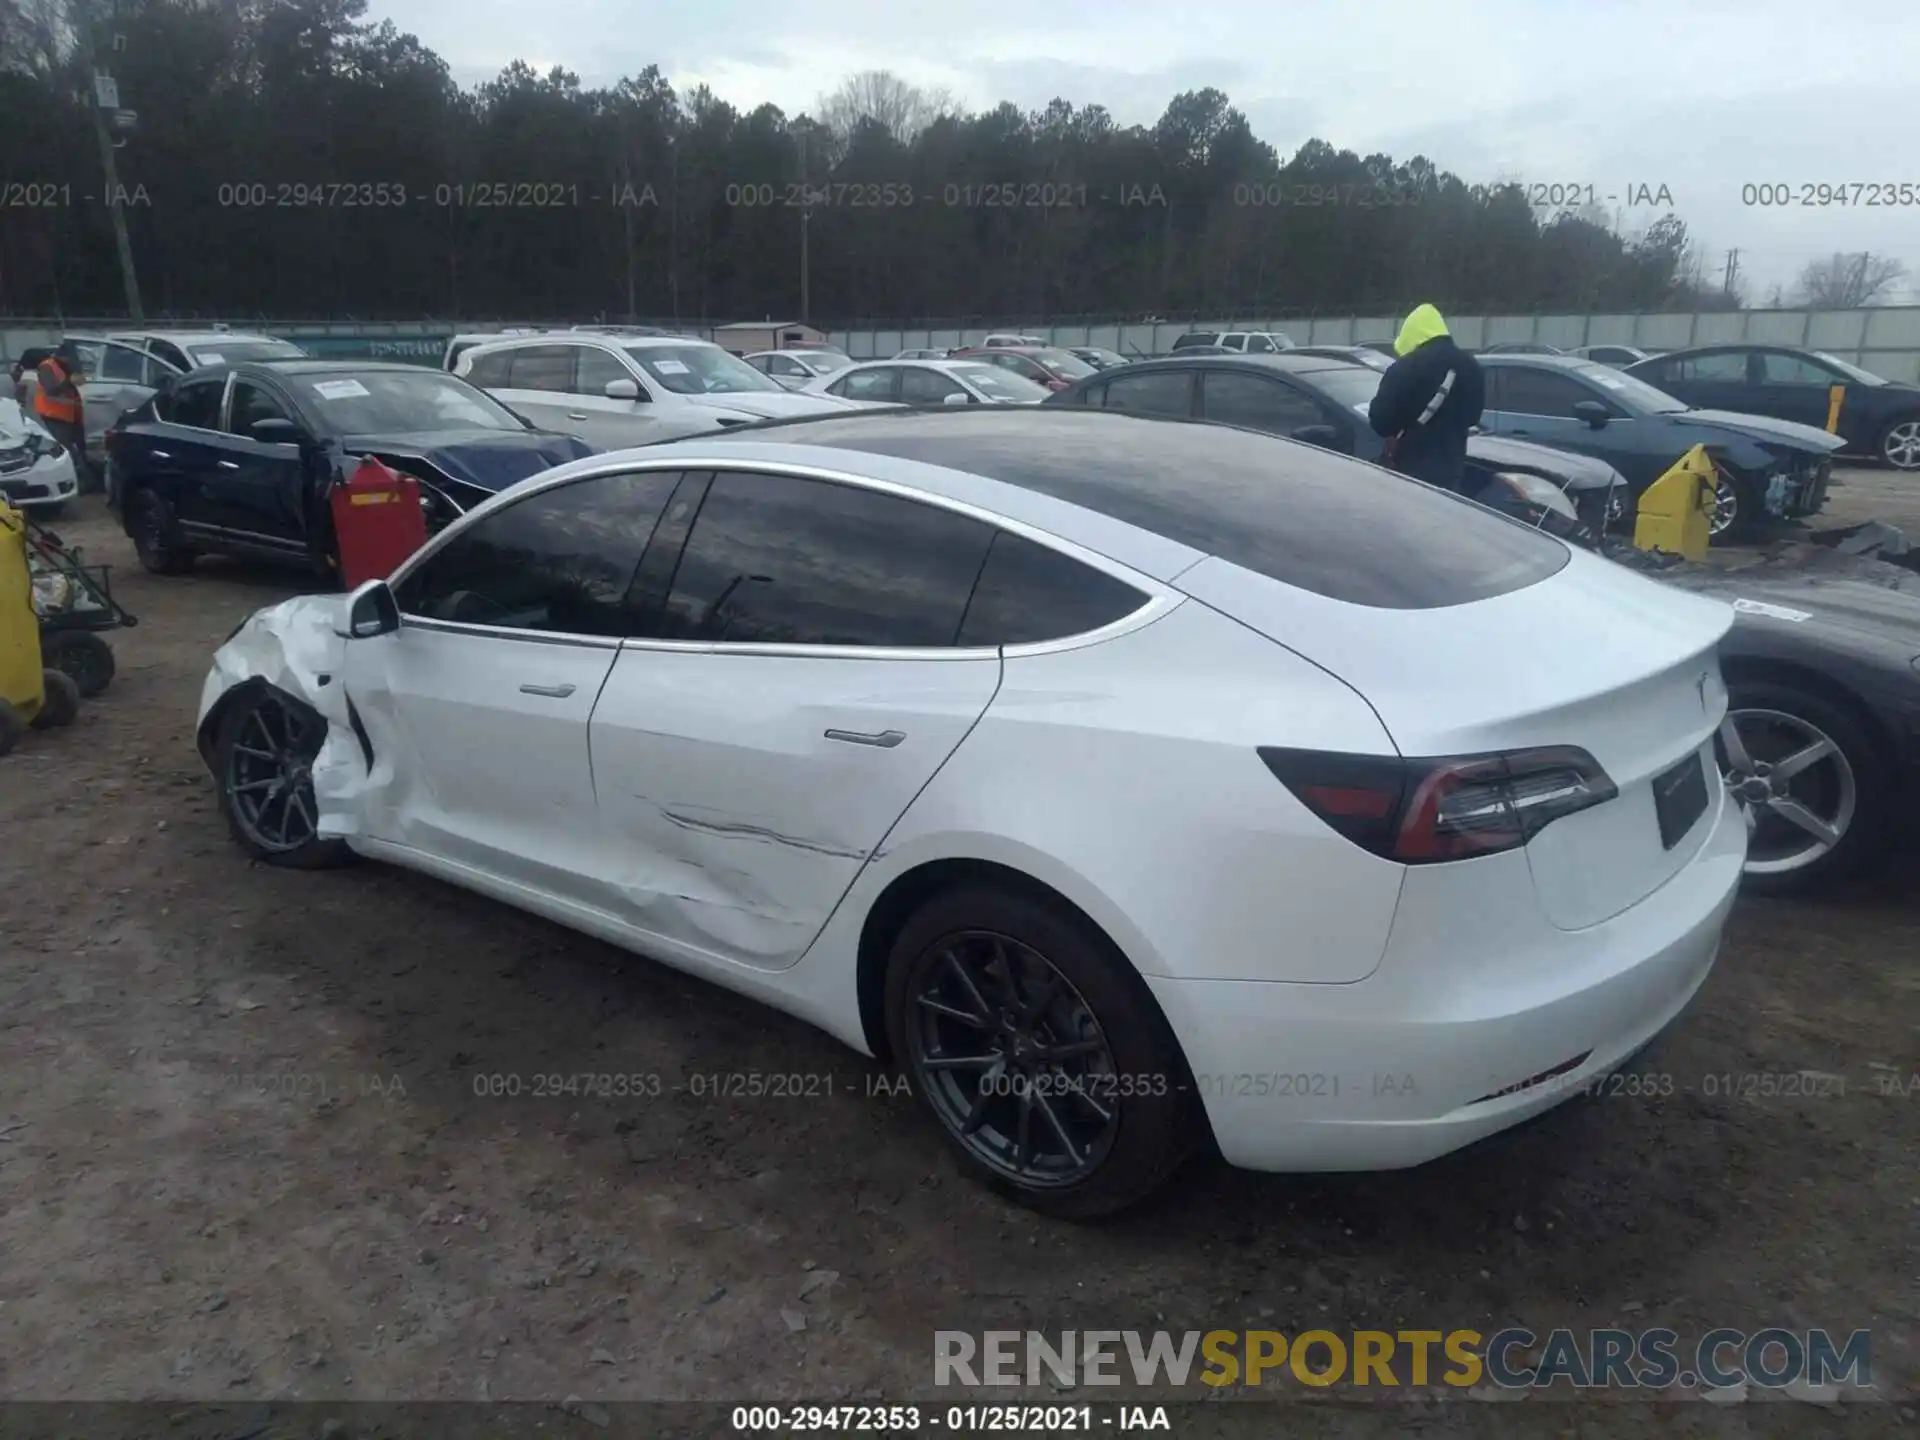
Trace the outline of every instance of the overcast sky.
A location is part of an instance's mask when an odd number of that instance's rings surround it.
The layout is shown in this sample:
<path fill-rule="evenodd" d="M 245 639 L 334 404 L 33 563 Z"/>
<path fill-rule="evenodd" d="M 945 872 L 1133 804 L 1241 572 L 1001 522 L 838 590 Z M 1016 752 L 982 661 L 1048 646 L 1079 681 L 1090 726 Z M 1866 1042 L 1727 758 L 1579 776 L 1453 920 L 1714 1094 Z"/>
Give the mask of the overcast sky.
<path fill-rule="evenodd" d="M 882 69 L 951 91 L 971 109 L 1008 101 L 1036 110 L 1055 97 L 1106 106 L 1122 124 L 1153 122 L 1176 92 L 1211 85 L 1222 89 L 1284 159 L 1308 138 L 1403 159 L 1419 153 L 1468 180 L 1589 185 L 1624 204 L 1633 187 L 1666 188 L 1718 274 L 1731 247 L 1757 301 L 1775 281 L 1790 284 L 1808 258 L 1838 250 L 1892 254 L 1920 273 L 1920 209 L 1743 205 L 1743 184 L 1852 184 L 1920 184 L 1920 11 L 1917 0 L 1859 0 L 1810 6 L 1803 0 L 1306 0 L 1064 1 L 986 6 L 906 0 L 705 0 L 684 6 L 581 0 L 547 12 L 515 0 L 374 0 L 372 12 L 421 37 L 470 86 L 515 60 L 568 67 L 593 87 L 656 64 L 682 90 L 702 81 L 743 110 L 768 100 L 794 115 L 855 70 Z M 1660 210 L 1622 209 L 1622 227 L 1637 230 Z"/>

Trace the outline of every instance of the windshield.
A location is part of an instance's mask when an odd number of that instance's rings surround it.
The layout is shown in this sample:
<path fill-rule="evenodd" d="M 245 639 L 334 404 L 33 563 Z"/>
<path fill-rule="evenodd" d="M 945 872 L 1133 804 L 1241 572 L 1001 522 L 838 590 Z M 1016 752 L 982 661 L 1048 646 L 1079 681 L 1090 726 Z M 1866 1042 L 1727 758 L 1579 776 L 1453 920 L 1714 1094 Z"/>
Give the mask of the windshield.
<path fill-rule="evenodd" d="M 306 358 L 306 352 L 289 342 L 274 340 L 201 341 L 184 348 L 194 366 L 203 366 L 286 359 Z"/>
<path fill-rule="evenodd" d="M 1649 384 L 1615 369 L 1596 363 L 1585 363 L 1577 367 L 1578 373 L 1586 379 L 1603 387 L 1624 404 L 1645 413 L 1676 413 L 1690 408 L 1681 401 Z"/>
<path fill-rule="evenodd" d="M 403 434 L 475 429 L 524 432 L 525 427 L 512 412 L 462 380 L 438 371 L 423 369 L 415 371 L 368 371 L 354 376 L 336 372 L 288 376 L 306 404 L 324 418 L 331 433 L 350 435 Z"/>
<path fill-rule="evenodd" d="M 1816 358 L 1839 370 L 1850 378 L 1860 383 L 1873 386 L 1881 386 L 1888 383 L 1886 379 L 1842 360 L 1825 352 L 1813 352 Z"/>
<path fill-rule="evenodd" d="M 1096 373 L 1095 368 L 1065 350 L 1047 349 L 1033 352 L 1029 357 L 1057 379 L 1076 380 Z"/>
<path fill-rule="evenodd" d="M 1037 382 L 997 366 L 985 364 L 953 365 L 951 373 L 990 399 L 1004 403 L 1034 403 L 1045 399 L 1050 392 Z"/>
<path fill-rule="evenodd" d="M 673 393 L 688 395 L 754 392 L 784 392 L 784 388 L 762 372 L 718 346 L 693 343 L 681 346 L 671 345 L 628 346 L 626 351 L 656 383 Z"/>
<path fill-rule="evenodd" d="M 798 353 L 790 352 L 804 366 L 817 375 L 832 373 L 847 367 L 852 363 L 849 357 L 831 352 L 814 352 Z"/>

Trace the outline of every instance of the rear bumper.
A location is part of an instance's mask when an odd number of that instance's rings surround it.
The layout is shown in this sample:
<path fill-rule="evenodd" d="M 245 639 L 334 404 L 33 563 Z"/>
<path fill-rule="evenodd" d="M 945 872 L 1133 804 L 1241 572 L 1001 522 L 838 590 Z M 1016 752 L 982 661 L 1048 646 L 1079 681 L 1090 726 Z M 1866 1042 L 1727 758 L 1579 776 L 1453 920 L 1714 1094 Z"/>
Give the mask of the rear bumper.
<path fill-rule="evenodd" d="M 1712 968 L 1747 849 L 1744 821 L 1724 794 L 1705 843 L 1684 870 L 1626 912 L 1585 930 L 1557 931 L 1514 886 L 1506 914 L 1426 921 L 1416 896 L 1409 926 L 1397 920 L 1388 958 L 1371 978 L 1349 985 L 1147 979 L 1182 1044 L 1221 1151 L 1229 1163 L 1262 1171 L 1388 1170 L 1420 1164 L 1551 1109 L 1644 1048 L 1682 1013 Z M 1553 1079 L 1497 1096 L 1495 1092 L 1556 1070 Z M 1511 877 L 1488 871 L 1496 887 Z"/>

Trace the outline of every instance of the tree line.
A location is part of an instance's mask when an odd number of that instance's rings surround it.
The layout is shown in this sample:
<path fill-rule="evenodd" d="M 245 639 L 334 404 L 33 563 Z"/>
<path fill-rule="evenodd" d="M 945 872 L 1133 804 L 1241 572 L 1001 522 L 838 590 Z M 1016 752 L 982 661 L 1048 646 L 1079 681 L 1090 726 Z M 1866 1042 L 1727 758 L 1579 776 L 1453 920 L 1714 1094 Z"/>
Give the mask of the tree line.
<path fill-rule="evenodd" d="M 1028 317 L 1397 312 L 1422 299 L 1470 313 L 1708 308 L 1735 302 L 1703 284 L 1685 228 L 1656 192 L 1636 199 L 1644 227 L 1622 227 L 1592 207 L 1544 208 L 1517 186 L 1478 187 L 1418 156 L 1360 155 L 1315 138 L 1283 158 L 1216 89 L 1180 93 L 1153 126 L 1121 126 L 1098 104 L 967 112 L 881 72 L 852 77 L 805 115 L 738 109 L 702 87 L 681 94 L 653 67 L 604 89 L 520 63 L 467 90 L 419 39 L 367 18 L 365 0 L 0 0 L 0 126 L 8 154 L 0 184 L 0 314 L 108 314 L 126 308 L 108 202 L 120 205 L 147 313 L 281 318 L 668 319 L 690 323 L 807 315 L 820 325 L 895 317 Z M 120 190 L 108 195 L 94 121 L 88 46 L 138 120 L 113 151 Z"/>

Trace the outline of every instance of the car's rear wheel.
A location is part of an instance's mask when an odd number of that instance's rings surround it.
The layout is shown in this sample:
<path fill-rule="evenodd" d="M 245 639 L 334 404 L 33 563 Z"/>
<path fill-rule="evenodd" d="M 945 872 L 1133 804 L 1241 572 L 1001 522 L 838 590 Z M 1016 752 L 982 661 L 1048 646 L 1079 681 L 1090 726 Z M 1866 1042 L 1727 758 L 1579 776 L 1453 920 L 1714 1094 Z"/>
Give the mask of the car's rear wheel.
<path fill-rule="evenodd" d="M 1883 435 L 1878 449 L 1881 458 L 1891 467 L 1903 471 L 1920 470 L 1920 416 L 1909 416 L 1894 422 Z"/>
<path fill-rule="evenodd" d="M 280 691 L 263 686 L 233 701 L 221 717 L 215 753 L 221 804 L 235 840 L 254 857 L 272 865 L 314 870 L 342 864 L 352 857 L 344 841 L 320 837 L 311 770 L 326 735 L 326 721 L 307 706 Z"/>
<path fill-rule="evenodd" d="M 891 948 L 885 1010 L 894 1055 L 907 1071 L 917 1097 L 971 1173 L 1030 1207 L 1065 1217 L 1091 1218 L 1134 1205 L 1164 1183 L 1191 1151 L 1203 1130 L 1178 1044 L 1144 984 L 1103 936 L 1068 908 L 1011 888 L 972 883 L 934 896 L 906 923 Z"/>
<path fill-rule="evenodd" d="M 142 489 L 132 497 L 129 531 L 142 566 L 151 573 L 169 575 L 185 573 L 192 568 L 195 552 L 177 538 L 171 509 L 154 491 Z"/>
<path fill-rule="evenodd" d="M 98 635 L 88 631 L 63 631 L 42 636 L 43 662 L 47 667 L 61 671 L 73 680 L 83 698 L 94 698 L 107 689 L 115 673 L 116 663 L 112 647 Z"/>
<path fill-rule="evenodd" d="M 1746 813 L 1750 834 L 1745 873 L 1748 889 L 1775 894 L 1801 893 L 1846 877 L 1880 854 L 1890 809 L 1891 773 L 1879 745 L 1852 711 L 1802 684 L 1772 680 L 1735 681 L 1716 747 L 1725 783 Z"/>

